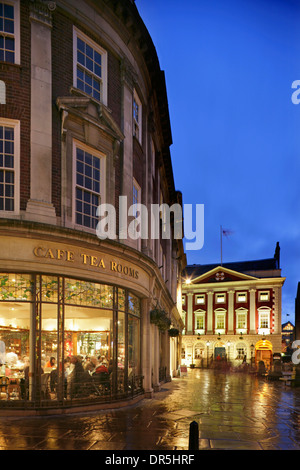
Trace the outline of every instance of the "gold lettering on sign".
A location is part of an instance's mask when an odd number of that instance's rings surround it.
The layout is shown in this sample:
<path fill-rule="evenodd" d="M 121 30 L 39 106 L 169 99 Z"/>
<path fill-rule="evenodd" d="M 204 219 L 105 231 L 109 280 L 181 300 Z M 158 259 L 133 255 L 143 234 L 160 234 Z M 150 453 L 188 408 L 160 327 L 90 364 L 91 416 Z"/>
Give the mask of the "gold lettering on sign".
<path fill-rule="evenodd" d="M 103 259 L 96 256 L 88 255 L 84 253 L 81 253 L 81 257 L 83 262 L 83 264 L 87 264 L 94 267 L 99 267 L 105 269 L 105 264 Z"/>
<path fill-rule="evenodd" d="M 136 279 L 140 278 L 139 277 L 138 271 L 137 271 L 132 268 L 125 265 L 125 266 L 121 264 L 114 261 L 111 261 L 110 268 L 113 271 L 117 272 L 121 274 L 127 275 Z"/>
<path fill-rule="evenodd" d="M 59 261 L 60 262 L 66 261 L 67 262 L 75 262 L 75 254 L 71 250 L 67 250 L 56 248 L 45 248 L 41 246 L 34 247 L 33 253 L 35 257 Z M 131 277 L 134 279 L 138 279 L 139 275 L 138 271 L 131 267 L 120 263 L 115 261 L 110 261 L 110 269 L 111 271 Z M 80 257 L 82 264 L 96 268 L 107 269 L 103 258 L 95 255 L 91 255 L 84 253 L 80 253 Z"/>

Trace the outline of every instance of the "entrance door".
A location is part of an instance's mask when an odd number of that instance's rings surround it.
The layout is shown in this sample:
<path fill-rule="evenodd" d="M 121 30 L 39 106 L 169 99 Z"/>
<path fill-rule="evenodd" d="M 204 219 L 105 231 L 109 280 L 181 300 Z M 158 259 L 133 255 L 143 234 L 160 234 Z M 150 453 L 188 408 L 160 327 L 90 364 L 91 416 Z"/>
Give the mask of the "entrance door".
<path fill-rule="evenodd" d="M 223 358 L 225 358 L 226 354 L 226 350 L 225 347 L 215 347 L 214 354 L 214 358 L 217 359 L 218 357 Z"/>
<path fill-rule="evenodd" d="M 268 350 L 256 350 L 256 365 L 261 361 L 263 361 L 267 370 L 269 370 L 271 366 L 272 362 L 272 351 Z"/>

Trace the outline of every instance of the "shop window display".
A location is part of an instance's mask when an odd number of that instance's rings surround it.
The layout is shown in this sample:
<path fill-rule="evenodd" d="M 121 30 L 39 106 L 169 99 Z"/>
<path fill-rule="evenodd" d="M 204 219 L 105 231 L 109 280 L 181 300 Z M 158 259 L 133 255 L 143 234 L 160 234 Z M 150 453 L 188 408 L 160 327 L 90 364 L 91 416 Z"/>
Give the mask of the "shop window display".
<path fill-rule="evenodd" d="M 128 392 L 132 393 L 133 384 L 132 377 L 140 376 L 140 300 L 124 289 L 106 285 L 56 276 L 38 275 L 0 274 L 0 406 L 6 402 L 28 400 L 34 403 L 38 403 L 50 401 L 60 403 L 75 399 L 94 399 L 109 395 L 114 396 Z M 101 372 L 105 380 L 102 384 L 100 379 Z"/>

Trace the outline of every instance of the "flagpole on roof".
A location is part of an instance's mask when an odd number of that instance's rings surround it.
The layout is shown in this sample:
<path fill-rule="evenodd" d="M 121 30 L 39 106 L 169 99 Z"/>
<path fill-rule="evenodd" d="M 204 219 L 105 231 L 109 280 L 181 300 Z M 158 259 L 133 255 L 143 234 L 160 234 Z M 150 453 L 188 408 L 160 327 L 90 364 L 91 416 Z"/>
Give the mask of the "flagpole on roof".
<path fill-rule="evenodd" d="M 221 267 L 222 265 L 222 224 L 220 227 L 220 239 L 221 253 Z"/>

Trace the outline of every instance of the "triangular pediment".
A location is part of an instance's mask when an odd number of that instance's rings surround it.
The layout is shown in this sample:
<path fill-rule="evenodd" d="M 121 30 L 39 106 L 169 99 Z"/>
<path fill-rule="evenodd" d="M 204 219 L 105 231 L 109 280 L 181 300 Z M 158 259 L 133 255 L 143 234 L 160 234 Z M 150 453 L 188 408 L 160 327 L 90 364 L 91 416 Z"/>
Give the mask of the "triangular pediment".
<path fill-rule="evenodd" d="M 191 280 L 191 284 L 217 283 L 228 282 L 240 281 L 245 280 L 255 280 L 256 278 L 224 267 L 222 266 L 217 266 L 217 267 Z"/>
<path fill-rule="evenodd" d="M 63 112 L 62 127 L 62 133 L 67 127 L 67 122 L 70 117 L 76 117 L 95 125 L 97 127 L 108 134 L 115 139 L 121 142 L 126 138 L 113 118 L 111 113 L 108 108 L 101 103 L 97 103 L 93 100 L 87 97 L 79 96 L 68 96 L 66 97 L 59 97 L 57 100 L 58 109 Z"/>

